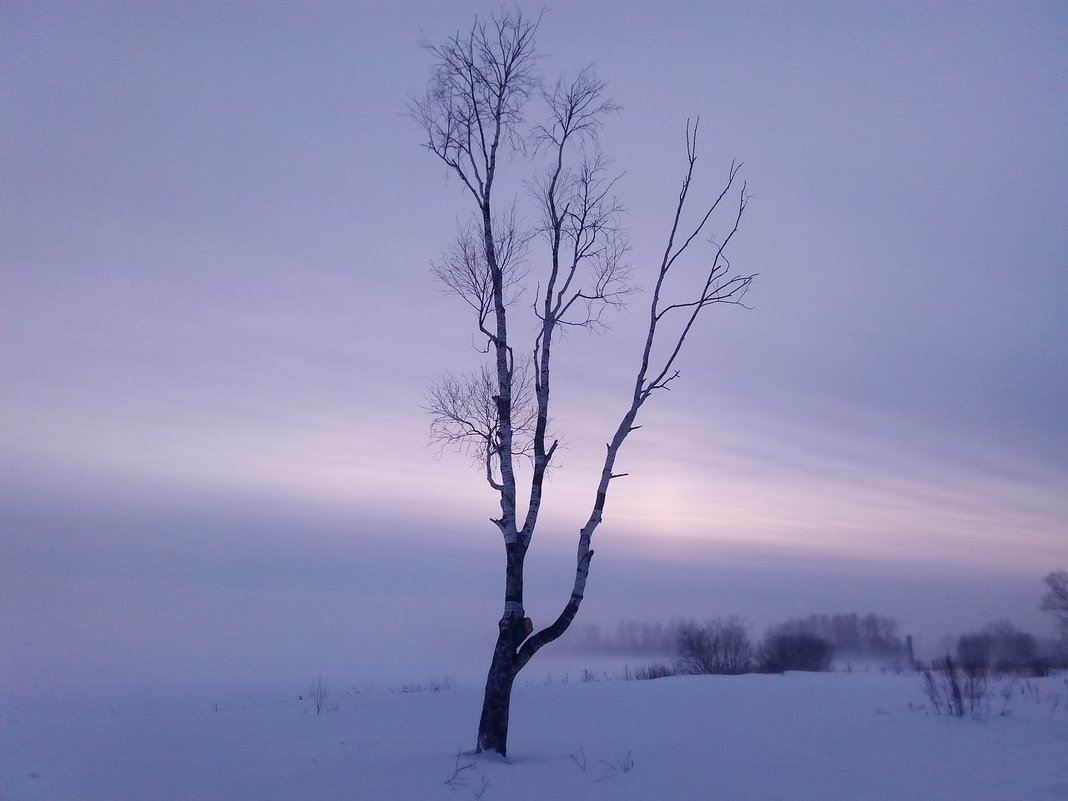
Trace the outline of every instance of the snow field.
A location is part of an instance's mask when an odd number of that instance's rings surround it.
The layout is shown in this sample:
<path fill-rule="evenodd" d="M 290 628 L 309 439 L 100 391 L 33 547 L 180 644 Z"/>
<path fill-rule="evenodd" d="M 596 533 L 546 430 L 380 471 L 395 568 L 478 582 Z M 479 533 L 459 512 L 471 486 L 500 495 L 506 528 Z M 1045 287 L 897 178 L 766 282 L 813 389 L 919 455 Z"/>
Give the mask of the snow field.
<path fill-rule="evenodd" d="M 1068 684 L 1063 676 L 1028 680 L 1013 687 L 1006 716 L 998 714 L 1005 702 L 997 692 L 990 693 L 991 714 L 981 720 L 940 717 L 927 710 L 919 676 L 853 673 L 678 677 L 647 681 L 547 682 L 534 671 L 527 682 L 522 676 L 514 692 L 508 759 L 460 752 L 472 746 L 481 695 L 475 684 L 418 692 L 333 687 L 320 715 L 305 692 L 248 697 L 192 690 L 136 699 L 121 696 L 5 702 L 0 708 L 0 801 L 287 801 L 467 799 L 550 800 L 727 799 L 731 801 L 881 801 L 885 799 L 948 801 L 1047 801 L 1068 799 Z"/>

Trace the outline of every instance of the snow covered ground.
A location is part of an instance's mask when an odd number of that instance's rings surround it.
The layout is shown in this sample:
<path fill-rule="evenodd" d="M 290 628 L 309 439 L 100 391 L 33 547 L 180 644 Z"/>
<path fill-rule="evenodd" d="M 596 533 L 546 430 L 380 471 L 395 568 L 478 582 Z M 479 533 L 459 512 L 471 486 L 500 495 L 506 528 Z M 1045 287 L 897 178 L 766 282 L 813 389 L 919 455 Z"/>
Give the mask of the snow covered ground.
<path fill-rule="evenodd" d="M 468 799 L 642 799 L 812 800 L 1049 801 L 1068 799 L 1068 681 L 1062 676 L 1016 683 L 1006 700 L 997 689 L 989 695 L 990 715 L 980 720 L 939 717 L 927 710 L 919 676 L 871 672 L 666 678 L 650 681 L 582 681 L 577 673 L 549 677 L 532 665 L 514 693 L 509 759 L 458 753 L 472 745 L 480 698 L 477 684 L 402 692 L 400 687 L 346 687 L 334 683 L 319 715 L 305 690 L 248 694 L 189 690 L 164 694 L 50 695 L 46 700 L 6 699 L 0 707 L 0 798 L 4 801 L 286 801 Z"/>

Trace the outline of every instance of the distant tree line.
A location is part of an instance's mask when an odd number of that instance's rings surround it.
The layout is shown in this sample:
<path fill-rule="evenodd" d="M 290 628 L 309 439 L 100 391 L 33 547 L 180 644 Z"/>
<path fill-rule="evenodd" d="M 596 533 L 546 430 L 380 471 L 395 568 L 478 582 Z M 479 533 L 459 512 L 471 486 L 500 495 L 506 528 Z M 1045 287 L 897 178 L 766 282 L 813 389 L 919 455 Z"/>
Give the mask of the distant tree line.
<path fill-rule="evenodd" d="M 766 635 L 812 635 L 828 643 L 836 655 L 858 658 L 884 659 L 902 657 L 906 648 L 898 633 L 899 625 L 895 619 L 874 614 L 841 613 L 813 615 L 806 618 L 791 618 L 769 629 Z M 595 624 L 573 627 L 565 646 L 573 653 L 615 655 L 636 655 L 662 656 L 675 653 L 678 649 L 681 634 L 693 639 L 695 631 L 707 626 L 691 620 L 674 620 L 666 624 L 625 619 L 610 629 L 603 629 Z M 740 617 L 732 616 L 726 619 L 714 618 L 712 630 L 734 629 L 745 624 Z"/>
<path fill-rule="evenodd" d="M 899 625 L 895 619 L 874 614 L 841 613 L 837 614 L 815 614 L 803 619 L 792 618 L 772 629 L 777 634 L 812 635 L 829 643 L 837 656 L 863 659 L 867 658 L 880 660 L 899 659 L 905 655 L 905 645 L 898 633 Z"/>
<path fill-rule="evenodd" d="M 873 614 L 842 613 L 789 619 L 767 631 L 762 639 L 754 640 L 744 620 L 736 616 L 712 618 L 706 621 L 674 620 L 667 624 L 622 620 L 609 630 L 592 624 L 574 628 L 565 644 L 570 653 L 672 658 L 675 673 L 741 674 L 754 671 L 777 672 L 788 670 L 828 671 L 835 655 L 856 659 L 891 660 L 899 661 L 905 657 L 905 647 L 898 633 L 898 622 L 890 618 Z"/>
<path fill-rule="evenodd" d="M 816 635 L 803 631 L 787 631 L 776 628 L 770 629 L 759 643 L 753 643 L 744 620 L 736 616 L 725 618 L 714 618 L 704 623 L 686 622 L 677 628 L 675 672 L 686 674 L 717 674 L 734 675 L 753 672 L 769 672 L 780 673 L 788 670 L 825 671 L 830 669 L 834 651 L 833 643 Z"/>
<path fill-rule="evenodd" d="M 1068 650 L 1064 643 L 1051 639 L 1042 640 L 1029 633 L 1019 630 L 1008 620 L 1001 620 L 989 624 L 980 630 L 963 634 L 956 641 L 956 653 L 958 665 L 969 676 L 984 676 L 990 674 L 1021 674 L 1035 676 L 1047 675 L 1051 669 L 1068 668 Z"/>
<path fill-rule="evenodd" d="M 667 624 L 623 620 L 607 631 L 593 624 L 572 628 L 565 646 L 571 653 L 655 657 L 674 661 L 655 665 L 657 675 L 684 674 L 738 674 L 751 672 L 816 671 L 830 670 L 833 659 L 874 661 L 897 668 L 930 668 L 945 673 L 959 668 L 967 678 L 998 674 L 1046 675 L 1051 669 L 1068 669 L 1068 572 L 1060 569 L 1043 578 L 1048 589 L 1040 608 L 1053 614 L 1063 635 L 1060 640 L 1037 638 L 1004 620 L 994 622 L 977 631 L 946 639 L 946 655 L 927 666 L 915 662 L 909 640 L 902 641 L 897 620 L 872 613 L 813 614 L 805 618 L 791 618 L 768 629 L 761 640 L 754 641 L 744 620 L 738 616 L 716 617 L 706 621 L 674 620 Z"/>

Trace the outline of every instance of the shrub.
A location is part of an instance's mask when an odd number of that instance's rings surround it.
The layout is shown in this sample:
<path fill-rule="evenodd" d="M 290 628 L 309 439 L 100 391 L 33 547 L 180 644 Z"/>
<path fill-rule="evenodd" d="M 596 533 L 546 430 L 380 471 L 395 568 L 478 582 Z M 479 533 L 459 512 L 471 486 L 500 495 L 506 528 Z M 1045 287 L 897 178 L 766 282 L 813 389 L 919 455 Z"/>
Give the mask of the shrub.
<path fill-rule="evenodd" d="M 980 717 L 985 710 L 985 701 L 988 689 L 986 675 L 981 673 L 969 674 L 960 672 L 948 653 L 939 669 L 926 669 L 922 672 L 925 693 L 936 713 L 959 717 Z"/>
<path fill-rule="evenodd" d="M 741 674 L 749 671 L 753 661 L 753 648 L 744 622 L 740 617 L 732 616 L 725 619 L 715 618 L 702 625 L 692 622 L 680 624 L 677 635 L 678 672 L 688 674 Z"/>
<path fill-rule="evenodd" d="M 326 682 L 321 672 L 312 683 L 310 689 L 309 694 L 316 711 L 316 715 L 320 714 L 326 699 L 329 695 L 329 690 Z"/>
<path fill-rule="evenodd" d="M 829 671 L 834 652 L 833 646 L 826 640 L 814 634 L 777 632 L 773 630 L 765 637 L 761 654 L 761 668 L 767 672 L 780 673 L 789 670 L 814 671 Z"/>
<path fill-rule="evenodd" d="M 660 678 L 670 677 L 678 675 L 678 670 L 674 667 L 661 663 L 652 663 L 654 664 L 642 665 L 632 669 L 626 665 L 622 677 L 625 681 L 642 680 L 650 680 Z"/>

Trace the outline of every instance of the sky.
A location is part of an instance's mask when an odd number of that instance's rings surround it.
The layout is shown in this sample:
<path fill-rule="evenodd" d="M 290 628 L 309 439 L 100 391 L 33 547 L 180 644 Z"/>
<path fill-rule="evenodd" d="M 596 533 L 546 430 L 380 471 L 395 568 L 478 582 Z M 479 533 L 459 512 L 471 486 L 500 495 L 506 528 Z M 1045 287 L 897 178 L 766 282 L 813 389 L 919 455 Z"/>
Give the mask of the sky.
<path fill-rule="evenodd" d="M 432 60 L 419 41 L 438 42 L 497 6 L 478 3 L 5 2 L 0 20 L 0 685 L 11 686 L 265 680 L 310 675 L 431 674 L 489 662 L 504 574 L 494 497 L 463 457 L 430 445 L 424 392 L 444 372 L 478 367 L 471 319 L 435 286 L 429 268 L 471 209 L 463 191 L 425 149 L 405 105 L 426 86 Z M 739 271 L 759 273 L 746 308 L 714 308 L 689 341 L 673 391 L 655 398 L 619 461 L 629 475 L 610 497 L 582 614 L 591 623 L 743 614 L 756 632 L 789 616 L 852 610 L 892 615 L 924 645 L 1003 617 L 1046 637 L 1054 627 L 1038 610 L 1042 575 L 1068 564 L 1068 106 L 1068 10 L 1062 3 L 648 3 L 581 0 L 547 7 L 537 37 L 546 79 L 593 64 L 622 108 L 600 139 L 621 178 L 637 285 L 649 288 L 684 170 L 686 119 L 702 117 L 696 196 L 715 192 L 736 158 L 753 196 L 731 256 Z M 552 619 L 569 595 L 577 530 L 588 515 L 602 450 L 623 410 L 637 360 L 644 293 L 600 336 L 570 335 L 558 353 L 554 420 L 564 444 L 528 567 L 528 611 L 536 623 Z M 528 162 L 512 153 L 502 163 L 505 186 L 521 188 Z M 517 338 L 534 326 L 516 317 Z"/>

